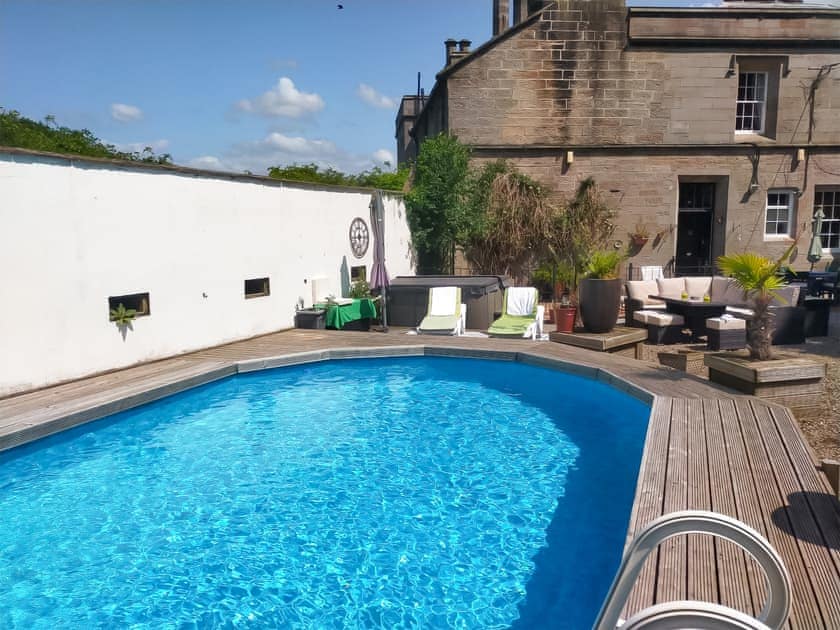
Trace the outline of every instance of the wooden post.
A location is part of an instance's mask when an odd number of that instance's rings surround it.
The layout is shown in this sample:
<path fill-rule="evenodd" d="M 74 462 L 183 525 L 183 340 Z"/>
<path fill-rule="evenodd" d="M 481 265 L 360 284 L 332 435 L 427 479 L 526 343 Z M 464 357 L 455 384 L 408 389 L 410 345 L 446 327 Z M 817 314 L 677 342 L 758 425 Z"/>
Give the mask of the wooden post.
<path fill-rule="evenodd" d="M 837 460 L 823 459 L 821 462 L 821 469 L 826 475 L 830 484 L 834 491 L 835 497 L 840 498 L 840 464 Z"/>

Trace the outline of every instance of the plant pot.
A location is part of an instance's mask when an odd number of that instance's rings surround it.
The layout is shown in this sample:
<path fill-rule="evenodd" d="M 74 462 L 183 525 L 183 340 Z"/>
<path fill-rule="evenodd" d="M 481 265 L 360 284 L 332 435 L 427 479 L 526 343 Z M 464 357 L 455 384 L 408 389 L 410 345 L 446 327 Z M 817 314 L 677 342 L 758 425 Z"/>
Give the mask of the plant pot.
<path fill-rule="evenodd" d="M 587 278 L 580 281 L 579 292 L 579 304 L 583 325 L 587 332 L 596 333 L 605 333 L 611 331 L 616 325 L 620 306 L 621 290 L 621 280 L 617 278 L 613 279 L 595 279 Z"/>
<path fill-rule="evenodd" d="M 632 236 L 631 241 L 633 246 L 639 248 L 643 247 L 648 241 L 649 239 L 648 237 L 640 236 Z"/>
<path fill-rule="evenodd" d="M 574 329 L 577 308 L 574 306 L 557 306 L 554 308 L 556 327 L 556 332 L 572 333 Z"/>
<path fill-rule="evenodd" d="M 824 363 L 797 356 L 781 356 L 771 360 L 761 361 L 750 359 L 745 352 L 736 352 L 704 354 L 704 363 L 709 369 L 709 380 L 742 392 L 786 406 L 793 411 L 809 413 L 823 404 L 825 389 L 824 381 L 827 368 Z"/>

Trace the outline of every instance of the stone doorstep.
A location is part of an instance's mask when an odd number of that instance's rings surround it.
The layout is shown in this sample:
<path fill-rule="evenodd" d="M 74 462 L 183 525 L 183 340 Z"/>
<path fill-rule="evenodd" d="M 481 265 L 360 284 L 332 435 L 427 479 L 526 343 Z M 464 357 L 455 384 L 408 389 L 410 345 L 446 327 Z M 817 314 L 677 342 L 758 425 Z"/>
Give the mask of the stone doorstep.
<path fill-rule="evenodd" d="M 819 380 L 824 378 L 826 373 L 826 367 L 824 363 L 799 357 L 782 357 L 765 361 L 754 361 L 745 356 L 734 355 L 730 353 L 724 354 L 716 354 L 704 355 L 704 363 L 708 368 L 725 373 L 750 383 L 761 384 L 792 382 L 807 380 Z"/>

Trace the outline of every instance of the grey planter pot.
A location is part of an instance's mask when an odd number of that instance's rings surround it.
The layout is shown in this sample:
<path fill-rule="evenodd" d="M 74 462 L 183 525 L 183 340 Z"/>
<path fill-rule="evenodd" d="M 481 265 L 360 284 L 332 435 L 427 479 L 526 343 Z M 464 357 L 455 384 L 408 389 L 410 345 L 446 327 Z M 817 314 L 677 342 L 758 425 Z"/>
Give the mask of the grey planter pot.
<path fill-rule="evenodd" d="M 579 287 L 579 305 L 581 318 L 585 331 L 593 333 L 605 333 L 610 331 L 615 327 L 620 307 L 621 289 L 621 279 L 587 279 L 581 281 Z"/>

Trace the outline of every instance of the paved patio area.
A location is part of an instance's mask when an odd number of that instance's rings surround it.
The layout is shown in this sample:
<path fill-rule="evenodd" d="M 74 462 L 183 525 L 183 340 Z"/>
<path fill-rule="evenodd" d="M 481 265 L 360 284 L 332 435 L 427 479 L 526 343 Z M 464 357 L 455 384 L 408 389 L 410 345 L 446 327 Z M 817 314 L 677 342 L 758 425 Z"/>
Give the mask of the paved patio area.
<path fill-rule="evenodd" d="M 791 415 L 785 409 L 717 387 L 704 380 L 664 368 L 656 368 L 630 358 L 599 353 L 548 342 L 515 341 L 406 335 L 403 329 L 386 334 L 296 330 L 277 333 L 110 373 L 0 400 L 0 449 L 6 449 L 71 426 L 247 369 L 344 356 L 402 354 L 458 354 L 550 364 L 558 361 L 627 389 L 648 392 L 653 401 L 647 441 L 640 470 L 633 513 L 628 516 L 630 536 L 656 516 L 679 509 L 710 509 L 738 518 L 761 532 L 782 555 L 794 583 L 790 628 L 840 628 L 840 509 Z M 666 542 L 649 561 L 633 593 L 627 613 L 658 602 L 682 598 L 713 600 L 757 615 L 761 608 L 764 594 L 763 578 L 754 562 L 729 544 L 694 535 Z"/>

